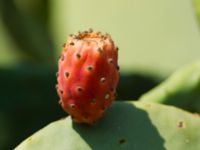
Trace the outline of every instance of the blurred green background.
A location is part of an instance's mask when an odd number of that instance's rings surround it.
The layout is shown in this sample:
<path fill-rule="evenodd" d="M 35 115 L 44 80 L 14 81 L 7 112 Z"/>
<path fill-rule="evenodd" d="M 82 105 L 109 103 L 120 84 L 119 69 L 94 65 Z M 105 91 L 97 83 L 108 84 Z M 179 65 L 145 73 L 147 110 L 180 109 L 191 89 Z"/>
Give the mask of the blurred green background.
<path fill-rule="evenodd" d="M 57 69 L 57 59 L 62 45 L 66 40 L 68 34 L 83 30 L 90 28 L 101 31 L 110 33 L 119 47 L 119 62 L 121 70 L 121 78 L 118 89 L 118 100 L 123 99 L 136 99 L 143 93 L 147 91 L 156 85 L 179 67 L 199 59 L 200 57 L 200 33 L 198 27 L 198 18 L 200 21 L 200 0 L 159 0 L 112 0 L 108 1 L 104 0 L 99 1 L 87 0 L 23 0 L 0 0 L 0 103 L 0 149 L 12 149 L 24 139 L 28 136 L 47 124 L 62 117 L 66 116 L 58 104 L 58 99 L 55 88 L 56 80 L 55 74 Z"/>

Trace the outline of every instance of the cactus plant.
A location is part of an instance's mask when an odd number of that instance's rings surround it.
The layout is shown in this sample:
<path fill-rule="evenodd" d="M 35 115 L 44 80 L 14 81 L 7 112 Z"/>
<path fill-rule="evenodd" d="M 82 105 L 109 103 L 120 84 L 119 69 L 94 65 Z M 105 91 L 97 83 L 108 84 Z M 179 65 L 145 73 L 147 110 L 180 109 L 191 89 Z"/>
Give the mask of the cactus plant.
<path fill-rule="evenodd" d="M 107 111 L 106 108 L 111 105 L 115 97 L 115 89 L 119 79 L 119 75 L 117 61 L 117 48 L 114 44 L 110 36 L 91 31 L 81 32 L 76 35 L 72 35 L 64 45 L 61 56 L 59 60 L 57 79 L 58 83 L 56 87 L 60 99 L 60 103 L 64 110 L 71 115 L 53 123 L 42 129 L 28 138 L 15 148 L 15 150 L 41 150 L 45 149 L 52 150 L 56 149 L 63 150 L 89 150 L 93 149 L 98 150 L 115 150 L 119 149 L 128 150 L 170 150 L 174 149 L 189 150 L 187 149 L 196 150 L 200 147 L 199 138 L 200 140 L 200 116 L 197 114 L 192 114 L 175 107 L 143 101 L 162 102 L 168 104 L 172 104 L 184 108 L 186 107 L 192 110 L 195 103 L 199 100 L 200 78 L 200 61 L 177 72 L 171 77 L 148 94 L 148 93 L 142 97 L 140 102 L 116 102 Z M 94 122 L 101 117 L 106 109 L 105 115 L 98 122 Z M 86 124 L 78 124 L 80 123 L 88 123 Z"/>
<path fill-rule="evenodd" d="M 199 140 L 200 138 L 200 118 L 198 115 L 194 115 L 174 107 L 154 103 L 140 102 L 114 102 L 114 103 L 107 111 L 107 112 L 103 118 L 93 125 L 86 125 L 74 123 L 70 117 L 65 118 L 53 123 L 42 129 L 22 142 L 15 150 L 45 150 L 43 149 L 53 150 L 57 149 L 62 150 L 89 150 L 93 149 L 98 150 L 116 150 L 120 149 L 127 150 L 188 150 L 197 150 L 200 146 Z"/>
<path fill-rule="evenodd" d="M 173 74 L 165 81 L 153 89 L 141 96 L 140 101 L 144 101 L 162 103 L 179 107 L 193 112 L 200 112 L 200 61 L 198 61 L 194 63 L 186 66 L 177 71 Z"/>
<path fill-rule="evenodd" d="M 59 60 L 59 64 L 57 81 L 58 81 L 57 87 L 57 91 L 60 98 L 60 103 L 63 109 L 71 115 L 76 122 L 85 123 L 91 124 L 101 117 L 106 108 L 110 106 L 115 97 L 115 91 L 119 78 L 118 66 L 117 61 L 118 55 L 118 49 L 111 38 L 109 34 L 102 34 L 99 32 L 95 32 L 91 29 L 88 31 L 80 32 L 76 35 L 70 35 L 67 42 L 64 45 L 61 56 Z"/>

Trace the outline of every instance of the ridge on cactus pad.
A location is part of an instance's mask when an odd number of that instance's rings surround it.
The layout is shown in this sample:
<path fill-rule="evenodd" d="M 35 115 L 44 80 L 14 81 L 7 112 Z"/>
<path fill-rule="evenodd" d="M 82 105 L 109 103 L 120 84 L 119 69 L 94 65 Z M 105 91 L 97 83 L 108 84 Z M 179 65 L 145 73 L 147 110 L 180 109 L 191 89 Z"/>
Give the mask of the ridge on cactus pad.
<path fill-rule="evenodd" d="M 99 118 L 103 115 L 104 111 L 110 106 L 116 95 L 116 87 L 118 83 L 119 77 L 119 67 L 117 62 L 118 58 L 118 47 L 114 43 L 110 35 L 108 34 L 103 34 L 99 32 L 95 32 L 91 29 L 87 30 L 89 31 L 80 32 L 76 35 L 70 35 L 67 41 L 63 46 L 60 58 L 58 62 L 57 83 L 57 92 L 60 98 L 60 103 L 63 109 L 71 115 L 74 121 L 81 123 L 85 123 L 92 124 Z"/>
<path fill-rule="evenodd" d="M 140 98 L 139 100 L 142 101 L 152 102 L 161 103 L 178 107 L 188 110 L 188 111 L 200 113 L 200 61 L 197 61 L 193 63 L 185 66 L 184 66 L 176 71 L 169 77 L 164 81 L 154 88 L 148 92 L 143 94 Z"/>

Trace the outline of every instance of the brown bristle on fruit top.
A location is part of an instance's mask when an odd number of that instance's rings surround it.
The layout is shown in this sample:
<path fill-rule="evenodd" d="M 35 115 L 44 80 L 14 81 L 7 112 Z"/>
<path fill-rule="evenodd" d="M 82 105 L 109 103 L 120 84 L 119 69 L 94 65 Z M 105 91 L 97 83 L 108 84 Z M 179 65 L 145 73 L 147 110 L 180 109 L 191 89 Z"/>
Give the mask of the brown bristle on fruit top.
<path fill-rule="evenodd" d="M 57 89 L 59 97 L 61 101 L 60 103 L 63 109 L 72 116 L 72 118 L 75 122 L 92 124 L 98 120 L 102 116 L 104 112 L 112 103 L 115 98 L 115 90 L 117 86 L 119 80 L 118 53 L 118 47 L 114 43 L 110 35 L 108 34 L 104 34 L 100 32 L 96 32 L 91 29 L 85 31 L 70 35 L 65 43 L 61 53 L 61 57 L 58 62 L 57 85 Z"/>
<path fill-rule="evenodd" d="M 76 43 L 72 41 L 76 40 L 80 40 L 95 39 L 99 39 L 100 41 L 109 40 L 110 42 L 114 42 L 113 41 L 110 35 L 108 34 L 103 34 L 100 32 L 94 32 L 92 31 L 94 30 L 90 29 L 87 31 L 80 32 L 79 30 L 78 34 L 70 34 L 69 39 L 67 43 L 70 45 L 74 45 Z M 63 45 L 66 46 L 66 44 Z"/>

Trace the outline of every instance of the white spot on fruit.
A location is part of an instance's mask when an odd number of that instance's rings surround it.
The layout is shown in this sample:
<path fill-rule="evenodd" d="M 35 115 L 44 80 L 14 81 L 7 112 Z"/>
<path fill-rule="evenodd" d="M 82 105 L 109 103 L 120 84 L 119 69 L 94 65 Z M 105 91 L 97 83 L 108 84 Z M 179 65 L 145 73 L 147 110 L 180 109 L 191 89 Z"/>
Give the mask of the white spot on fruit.
<path fill-rule="evenodd" d="M 110 98 L 110 94 L 108 92 L 104 97 L 106 100 Z"/>
<path fill-rule="evenodd" d="M 69 104 L 70 108 L 74 109 L 75 108 L 75 104 L 70 104 L 70 106 Z"/>
<path fill-rule="evenodd" d="M 62 105 L 62 101 L 60 99 L 58 103 L 61 105 Z"/>
<path fill-rule="evenodd" d="M 106 79 L 105 77 L 102 77 L 100 80 L 101 83 L 105 83 Z"/>
<path fill-rule="evenodd" d="M 112 64 L 113 63 L 113 59 L 111 58 L 109 58 L 108 61 L 108 63 Z"/>

